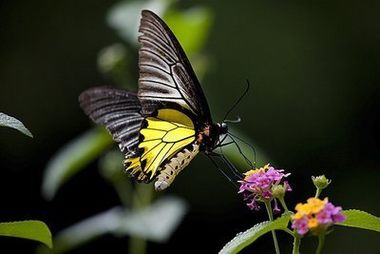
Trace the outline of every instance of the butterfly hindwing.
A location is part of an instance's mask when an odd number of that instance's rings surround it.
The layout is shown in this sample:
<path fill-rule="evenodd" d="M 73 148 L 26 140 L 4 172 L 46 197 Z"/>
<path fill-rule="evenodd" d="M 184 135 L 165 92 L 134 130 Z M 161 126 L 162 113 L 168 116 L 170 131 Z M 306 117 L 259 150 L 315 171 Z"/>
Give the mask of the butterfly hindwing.
<path fill-rule="evenodd" d="M 82 92 L 79 98 L 80 105 L 84 111 L 95 123 L 104 125 L 111 134 L 113 138 L 119 145 L 121 151 L 127 154 L 132 154 L 136 153 L 140 134 L 139 132 L 144 118 L 141 114 L 141 106 L 136 94 L 120 89 L 104 87 L 95 87 Z"/>
<path fill-rule="evenodd" d="M 138 96 L 145 114 L 149 114 L 160 108 L 166 107 L 175 104 L 190 111 L 198 120 L 211 122 L 211 117 L 208 105 L 198 80 L 183 50 L 175 36 L 168 27 L 157 15 L 150 11 L 144 10 L 142 14 L 141 22 L 139 31 L 142 33 L 139 37 L 139 41 L 141 45 L 139 52 L 139 66 L 140 72 Z"/>
<path fill-rule="evenodd" d="M 194 126 L 190 118 L 179 111 L 172 109 L 159 109 L 156 116 L 147 117 L 140 131 L 140 142 L 138 146 L 140 153 L 136 156 L 127 158 L 124 162 L 127 171 L 138 180 L 148 182 L 154 179 L 163 163 L 185 147 L 195 141 L 195 133 Z"/>

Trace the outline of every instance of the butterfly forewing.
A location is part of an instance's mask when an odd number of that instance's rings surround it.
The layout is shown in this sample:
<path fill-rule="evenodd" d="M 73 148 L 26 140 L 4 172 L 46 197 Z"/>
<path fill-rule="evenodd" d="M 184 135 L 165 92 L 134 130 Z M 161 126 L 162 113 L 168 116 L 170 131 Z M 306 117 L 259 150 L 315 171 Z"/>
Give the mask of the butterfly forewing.
<path fill-rule="evenodd" d="M 141 46 L 139 52 L 139 66 L 140 72 L 138 96 L 141 102 L 144 114 L 149 114 L 160 108 L 166 107 L 174 104 L 186 109 L 194 115 L 198 120 L 206 122 L 211 122 L 211 118 L 208 105 L 198 80 L 182 48 L 177 40 L 166 24 L 154 13 L 144 10 L 142 14 L 141 22 L 139 31 L 142 33 L 139 38 Z"/>

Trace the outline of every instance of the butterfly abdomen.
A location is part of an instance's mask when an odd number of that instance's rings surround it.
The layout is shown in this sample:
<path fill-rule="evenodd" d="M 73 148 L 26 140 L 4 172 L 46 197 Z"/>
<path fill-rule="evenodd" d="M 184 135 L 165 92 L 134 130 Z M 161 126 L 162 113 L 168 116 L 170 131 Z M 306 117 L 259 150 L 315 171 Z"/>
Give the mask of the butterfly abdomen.
<path fill-rule="evenodd" d="M 155 189 L 158 191 L 163 190 L 170 186 L 173 181 L 178 174 L 182 171 L 199 152 L 199 144 L 193 143 L 191 147 L 187 147 L 183 149 L 177 153 L 170 159 L 165 163 L 162 166 L 158 176 L 157 176 L 155 184 Z"/>

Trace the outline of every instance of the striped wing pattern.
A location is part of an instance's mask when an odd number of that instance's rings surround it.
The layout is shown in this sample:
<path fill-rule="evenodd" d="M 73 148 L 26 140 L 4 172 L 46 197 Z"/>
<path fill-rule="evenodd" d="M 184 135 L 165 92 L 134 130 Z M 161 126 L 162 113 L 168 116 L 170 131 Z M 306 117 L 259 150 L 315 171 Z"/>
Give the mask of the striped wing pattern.
<path fill-rule="evenodd" d="M 194 151 L 190 146 L 196 143 L 196 132 L 199 128 L 200 123 L 204 124 L 212 122 L 208 105 L 198 80 L 181 46 L 169 28 L 157 15 L 144 9 L 141 19 L 139 41 L 141 46 L 139 50 L 139 88 L 137 94 L 124 90 L 104 87 L 97 87 L 86 90 L 80 95 L 79 100 L 81 107 L 94 122 L 105 126 L 119 146 L 125 157 L 124 164 L 127 172 L 137 180 L 147 182 L 152 181 L 164 167 L 168 165 L 179 168 L 163 170 L 167 173 L 178 172 L 194 157 L 198 150 Z M 163 184 L 158 184 L 162 190 Z"/>
<path fill-rule="evenodd" d="M 143 10 L 139 31 L 141 32 L 139 39 L 141 46 L 139 50 L 139 66 L 140 72 L 138 96 L 141 102 L 144 113 L 149 114 L 153 112 L 158 108 L 168 107 L 167 105 L 177 104 L 188 110 L 195 116 L 201 120 L 207 120 L 211 122 L 211 118 L 208 105 L 198 80 L 182 48 L 172 32 L 164 22 L 155 14 L 149 11 Z"/>
<path fill-rule="evenodd" d="M 179 151 L 195 141 L 195 130 L 191 120 L 185 114 L 173 109 L 163 109 L 158 111 L 157 116 L 146 118 L 145 123 L 140 132 L 142 139 L 141 143 L 138 146 L 140 150 L 140 155 L 133 157 L 127 157 L 124 162 L 127 172 L 138 180 L 140 181 L 149 182 L 154 179 L 154 178 L 161 169 L 162 164 L 169 159 Z"/>
<path fill-rule="evenodd" d="M 125 90 L 105 87 L 95 87 L 84 91 L 79 97 L 80 105 L 84 111 L 94 122 L 105 126 L 107 130 L 111 133 L 114 140 L 119 144 L 120 150 L 124 153 L 134 155 L 137 151 L 137 146 L 139 142 L 139 132 L 144 118 L 141 114 L 141 105 L 135 93 L 132 93 Z"/>

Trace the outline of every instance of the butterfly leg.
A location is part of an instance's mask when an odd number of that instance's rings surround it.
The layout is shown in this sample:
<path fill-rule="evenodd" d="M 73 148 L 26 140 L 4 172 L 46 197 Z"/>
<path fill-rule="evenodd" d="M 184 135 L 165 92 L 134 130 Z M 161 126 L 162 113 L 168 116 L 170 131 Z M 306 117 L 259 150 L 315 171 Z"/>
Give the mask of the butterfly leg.
<path fill-rule="evenodd" d="M 234 144 L 237 148 L 239 152 L 243 157 L 247 164 L 252 168 L 253 168 L 255 163 L 252 164 L 252 163 L 248 158 L 243 152 L 237 142 L 234 138 L 234 137 L 229 134 L 228 134 L 220 141 L 218 143 L 215 147 L 214 149 L 219 148 L 222 152 L 222 149 L 221 148 L 229 145 Z M 223 143 L 226 139 L 228 136 L 231 140 L 231 141 L 224 143 Z M 254 152 L 254 158 L 255 156 L 255 151 L 253 150 Z M 248 144 L 246 143 L 244 142 L 244 144 Z M 253 147 L 249 147 L 253 149 Z"/>
<path fill-rule="evenodd" d="M 226 172 L 225 172 L 220 168 L 218 166 L 214 160 L 212 159 L 214 158 L 218 158 L 226 165 L 228 170 L 232 173 L 235 179 L 234 183 L 236 186 L 236 181 L 240 180 L 244 178 L 243 174 L 233 165 L 227 157 L 222 154 L 217 153 L 213 152 L 211 152 L 207 154 L 207 155 L 213 162 L 216 167 L 231 181 L 232 181 L 231 177 L 227 176 Z"/>
<path fill-rule="evenodd" d="M 235 144 L 235 145 L 239 152 L 243 157 L 247 164 L 252 168 L 254 167 L 253 164 L 243 152 L 240 147 L 236 140 L 235 140 L 233 136 L 230 135 L 230 137 L 232 141 L 229 143 L 233 144 L 231 143 Z"/>
<path fill-rule="evenodd" d="M 218 147 L 224 146 L 226 145 L 222 143 L 226 140 L 226 139 L 228 136 L 229 135 L 224 135 L 224 136 L 221 140 L 219 139 L 218 143 L 215 147 L 215 148 Z"/>
<path fill-rule="evenodd" d="M 241 138 L 229 132 L 228 135 L 235 143 L 239 151 L 250 163 L 249 163 L 252 167 L 256 165 L 256 151 L 254 147 L 250 144 Z M 246 145 L 252 150 L 253 154 L 253 166 L 252 164 L 248 158 L 242 153 L 240 148 L 237 143 L 235 139 L 239 140 L 241 142 Z"/>
<path fill-rule="evenodd" d="M 226 177 L 231 184 L 232 184 L 237 188 L 239 187 L 236 181 L 234 181 L 231 177 L 227 175 L 225 171 L 220 167 L 219 167 L 217 163 L 214 159 L 213 155 L 209 154 L 206 154 L 206 155 L 217 169 L 222 173 L 224 177 Z"/>

